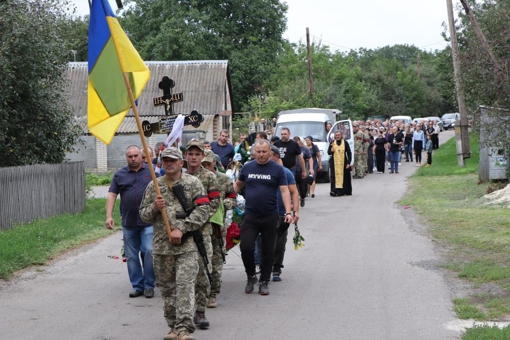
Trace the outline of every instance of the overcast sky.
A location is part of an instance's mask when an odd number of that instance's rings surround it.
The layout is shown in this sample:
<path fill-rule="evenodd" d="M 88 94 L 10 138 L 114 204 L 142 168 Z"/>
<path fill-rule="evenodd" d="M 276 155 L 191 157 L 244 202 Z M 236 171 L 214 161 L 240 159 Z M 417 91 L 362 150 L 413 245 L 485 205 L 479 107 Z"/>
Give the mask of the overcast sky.
<path fill-rule="evenodd" d="M 316 42 L 320 41 L 334 50 L 346 51 L 363 47 L 373 49 L 389 45 L 402 44 L 414 45 L 419 48 L 425 50 L 442 49 L 446 44 L 441 36 L 443 22 L 447 22 L 447 15 L 446 0 L 415 1 L 411 0 L 366 0 L 362 1 L 342 0 L 285 0 L 289 7 L 287 18 L 287 31 L 283 36 L 293 42 L 306 42 L 306 27 L 310 32 L 310 39 Z M 79 15 L 89 14 L 88 0 L 71 0 L 77 4 Z M 117 7 L 114 0 L 109 0 L 111 7 L 115 11 Z M 459 1 L 453 0 L 454 6 Z"/>

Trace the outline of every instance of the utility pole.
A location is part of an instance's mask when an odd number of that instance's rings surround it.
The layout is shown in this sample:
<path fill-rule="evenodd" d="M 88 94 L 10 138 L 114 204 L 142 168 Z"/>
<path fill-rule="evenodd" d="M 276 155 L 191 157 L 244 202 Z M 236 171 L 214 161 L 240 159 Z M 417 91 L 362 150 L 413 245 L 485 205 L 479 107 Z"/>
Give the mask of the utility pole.
<path fill-rule="evenodd" d="M 461 72 L 460 67 L 458 47 L 457 37 L 454 20 L 452 0 L 447 0 L 447 5 L 448 17 L 451 41 L 452 57 L 453 58 L 454 74 L 457 96 L 460 118 L 460 126 L 456 123 L 455 129 L 458 166 L 462 167 L 465 166 L 464 158 L 469 158 L 471 154 L 469 146 L 469 142 L 467 118 L 467 113 L 465 103 L 465 98 L 464 87 L 460 77 Z"/>
<path fill-rule="evenodd" d="M 417 75 L 419 79 L 420 77 L 420 53 L 418 53 L 417 56 Z"/>
<path fill-rule="evenodd" d="M 312 64 L 311 57 L 310 44 L 309 29 L 307 26 L 306 31 L 307 46 L 308 66 L 309 74 L 310 94 L 310 98 L 313 98 L 313 77 Z"/>

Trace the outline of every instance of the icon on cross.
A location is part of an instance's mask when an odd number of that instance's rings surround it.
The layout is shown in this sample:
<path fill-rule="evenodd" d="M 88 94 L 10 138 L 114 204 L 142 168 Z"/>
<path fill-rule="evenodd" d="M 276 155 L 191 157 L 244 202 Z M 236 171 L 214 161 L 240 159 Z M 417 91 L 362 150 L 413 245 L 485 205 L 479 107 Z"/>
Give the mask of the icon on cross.
<path fill-rule="evenodd" d="M 163 90 L 163 96 L 159 97 L 153 99 L 154 106 L 158 106 L 165 105 L 165 115 L 170 116 L 174 114 L 173 109 L 173 103 L 183 101 L 183 96 L 182 92 L 180 93 L 172 93 L 172 89 L 175 85 L 175 82 L 165 75 L 160 83 L 159 81 L 158 87 Z"/>

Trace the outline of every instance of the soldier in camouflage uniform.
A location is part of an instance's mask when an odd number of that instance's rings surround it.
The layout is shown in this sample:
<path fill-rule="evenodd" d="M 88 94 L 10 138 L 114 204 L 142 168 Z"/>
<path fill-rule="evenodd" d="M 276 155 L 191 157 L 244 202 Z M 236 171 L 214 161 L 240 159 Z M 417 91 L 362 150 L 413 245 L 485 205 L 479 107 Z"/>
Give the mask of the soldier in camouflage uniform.
<path fill-rule="evenodd" d="M 213 173 L 201 166 L 201 162 L 205 155 L 203 145 L 197 139 L 191 139 L 186 146 L 187 173 L 199 179 L 206 190 L 210 203 L 210 213 L 208 221 L 201 226 L 200 230 L 203 236 L 205 246 L 207 253 L 207 258 L 209 259 L 208 270 L 212 271 L 211 263 L 213 252 L 211 239 L 212 231 L 212 227 L 209 219 L 214 215 L 219 208 L 220 204 L 220 193 L 217 182 L 216 177 Z M 199 263 L 200 267 L 195 288 L 195 299 L 196 309 L 194 319 L 196 325 L 201 329 L 208 329 L 209 323 L 205 316 L 205 312 L 210 294 L 211 290 L 211 284 L 209 281 L 204 263 L 200 258 Z"/>
<path fill-rule="evenodd" d="M 354 139 L 354 160 L 355 174 L 353 177 L 354 179 L 359 178 L 364 178 L 363 155 L 363 142 L 364 136 L 359 128 L 359 124 L 356 122 L 353 123 Z"/>
<path fill-rule="evenodd" d="M 156 278 L 164 303 L 164 316 L 171 331 L 163 338 L 167 340 L 194 340 L 190 333 L 194 333 L 195 327 L 192 319 L 195 301 L 195 283 L 199 269 L 197 248 L 191 236 L 182 241 L 182 235 L 199 228 L 209 219 L 209 200 L 202 184 L 194 177 L 182 172 L 183 159 L 179 150 L 175 148 L 169 148 L 161 152 L 161 159 L 166 175 L 157 179 L 161 195 L 156 195 L 153 181 L 148 185 L 139 209 L 140 217 L 143 221 L 154 225 L 153 253 Z M 193 208 L 192 214 L 183 219 L 177 219 L 175 214 L 181 214 L 185 211 L 171 189 L 174 184 L 181 184 L 184 188 L 185 196 L 189 206 Z M 165 209 L 172 229 L 172 233 L 168 236 L 160 209 Z"/>
<path fill-rule="evenodd" d="M 204 159 L 202 161 L 202 166 L 211 172 L 215 173 L 220 192 L 220 207 L 216 213 L 211 219 L 213 231 L 212 242 L 213 250 L 212 263 L 212 275 L 213 281 L 211 285 L 211 291 L 207 306 L 209 308 L 217 308 L 216 296 L 220 293 L 221 287 L 221 278 L 223 266 L 223 257 L 226 253 L 225 245 L 226 243 L 225 237 L 226 233 L 225 219 L 226 211 L 233 209 L 237 202 L 232 180 L 229 176 L 221 173 L 216 170 L 216 161 L 212 150 L 206 150 Z M 224 240 L 221 246 L 220 239 Z"/>
<path fill-rule="evenodd" d="M 368 133 L 366 126 L 362 125 L 361 128 L 363 135 L 363 157 L 362 155 L 363 162 L 363 175 L 367 174 L 368 170 L 368 151 L 370 143 L 370 136 Z"/>

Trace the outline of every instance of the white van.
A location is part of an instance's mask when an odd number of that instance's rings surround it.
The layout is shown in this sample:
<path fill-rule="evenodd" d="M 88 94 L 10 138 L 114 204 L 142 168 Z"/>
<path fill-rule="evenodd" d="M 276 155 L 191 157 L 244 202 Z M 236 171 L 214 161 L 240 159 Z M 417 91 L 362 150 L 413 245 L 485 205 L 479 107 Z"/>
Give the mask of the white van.
<path fill-rule="evenodd" d="M 336 114 L 340 113 L 340 110 L 311 108 L 293 110 L 285 111 L 280 112 L 277 121 L 274 135 L 280 137 L 282 128 L 289 128 L 292 139 L 295 136 L 305 137 L 310 136 L 313 138 L 313 143 L 317 145 L 321 154 L 322 168 L 317 175 L 324 176 L 326 181 L 329 181 L 329 156 L 327 153 L 328 145 L 325 127 L 328 122 L 334 124 L 336 120 Z"/>
<path fill-rule="evenodd" d="M 406 126 L 410 123 L 412 124 L 413 121 L 411 117 L 409 116 L 394 116 L 390 118 L 390 120 L 395 121 L 401 121 L 403 120 Z"/>

